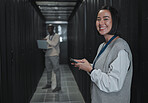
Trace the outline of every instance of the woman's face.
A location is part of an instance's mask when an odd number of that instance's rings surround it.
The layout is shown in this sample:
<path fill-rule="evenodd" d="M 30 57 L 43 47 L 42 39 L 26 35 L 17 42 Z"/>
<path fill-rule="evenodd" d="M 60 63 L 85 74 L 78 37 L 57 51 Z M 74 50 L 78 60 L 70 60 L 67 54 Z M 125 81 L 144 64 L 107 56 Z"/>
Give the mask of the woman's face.
<path fill-rule="evenodd" d="M 109 10 L 100 10 L 98 13 L 96 21 L 96 27 L 98 31 L 101 35 L 105 35 L 106 34 L 111 30 L 112 26 L 112 19 L 111 14 Z"/>

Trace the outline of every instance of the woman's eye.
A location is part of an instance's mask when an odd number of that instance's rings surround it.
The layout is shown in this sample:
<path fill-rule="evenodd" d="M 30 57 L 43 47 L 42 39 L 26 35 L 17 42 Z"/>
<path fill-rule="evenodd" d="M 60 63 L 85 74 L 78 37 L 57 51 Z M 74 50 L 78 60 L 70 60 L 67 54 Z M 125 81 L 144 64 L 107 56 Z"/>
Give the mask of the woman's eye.
<path fill-rule="evenodd" d="M 97 19 L 97 21 L 101 21 L 101 19 Z"/>
<path fill-rule="evenodd" d="M 109 19 L 105 19 L 103 20 L 107 20 Z"/>

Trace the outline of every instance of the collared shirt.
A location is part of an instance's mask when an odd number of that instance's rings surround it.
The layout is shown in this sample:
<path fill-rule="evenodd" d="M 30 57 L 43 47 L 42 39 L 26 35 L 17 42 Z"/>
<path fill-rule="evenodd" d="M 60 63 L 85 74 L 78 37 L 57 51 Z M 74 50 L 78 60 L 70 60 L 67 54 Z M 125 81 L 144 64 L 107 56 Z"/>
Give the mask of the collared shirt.
<path fill-rule="evenodd" d="M 44 38 L 47 39 L 47 43 L 49 44 L 48 49 L 46 50 L 46 53 L 45 56 L 59 56 L 59 53 L 60 53 L 59 43 L 61 42 L 59 40 L 60 40 L 60 36 L 58 34 L 54 34 L 54 35 L 50 36 L 50 35 L 48 35 Z M 50 36 L 50 37 L 49 37 Z M 50 38 L 51 37 L 51 38 Z"/>

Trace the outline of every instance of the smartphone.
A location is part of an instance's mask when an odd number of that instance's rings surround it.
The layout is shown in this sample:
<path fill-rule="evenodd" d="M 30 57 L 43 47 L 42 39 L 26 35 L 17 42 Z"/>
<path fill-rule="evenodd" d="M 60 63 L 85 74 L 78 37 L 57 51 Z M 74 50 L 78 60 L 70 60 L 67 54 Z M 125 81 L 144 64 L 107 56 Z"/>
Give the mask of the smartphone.
<path fill-rule="evenodd" d="M 78 63 L 78 62 L 71 58 L 70 61 L 74 63 Z"/>

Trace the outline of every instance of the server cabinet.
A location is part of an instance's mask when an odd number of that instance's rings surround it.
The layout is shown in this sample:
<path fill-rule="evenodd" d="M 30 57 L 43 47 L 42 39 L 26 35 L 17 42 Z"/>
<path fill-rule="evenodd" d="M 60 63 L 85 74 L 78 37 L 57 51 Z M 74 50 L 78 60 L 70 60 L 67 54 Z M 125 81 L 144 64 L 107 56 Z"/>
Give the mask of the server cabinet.
<path fill-rule="evenodd" d="M 1 13 L 0 20 L 0 92 L 0 102 L 3 103 L 28 103 L 30 100 L 33 94 L 44 69 L 44 55 L 42 51 L 37 48 L 37 44 L 36 41 L 37 39 L 41 39 L 43 35 L 40 35 L 45 32 L 45 20 L 41 18 L 41 17 L 28 0 L 1 0 L 0 3 L 0 9 Z"/>

